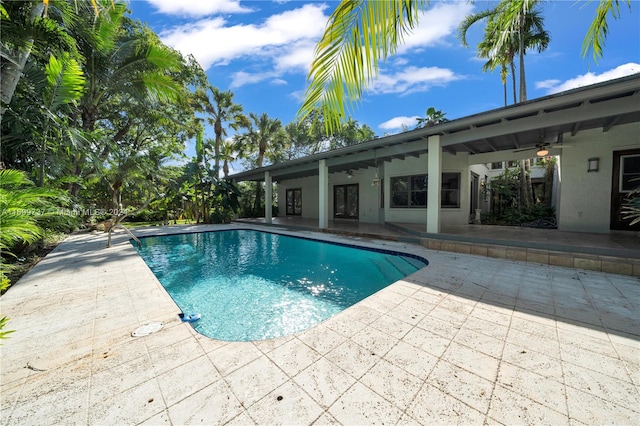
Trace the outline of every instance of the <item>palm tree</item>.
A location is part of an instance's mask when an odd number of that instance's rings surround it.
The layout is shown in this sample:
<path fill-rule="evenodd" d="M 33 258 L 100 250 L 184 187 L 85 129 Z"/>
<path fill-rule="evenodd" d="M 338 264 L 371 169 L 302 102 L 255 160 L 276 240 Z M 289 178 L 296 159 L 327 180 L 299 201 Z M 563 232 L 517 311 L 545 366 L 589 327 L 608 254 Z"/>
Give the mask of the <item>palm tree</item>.
<path fill-rule="evenodd" d="M 270 119 L 267 114 L 263 113 L 259 116 L 254 113 L 250 113 L 250 120 L 245 133 L 237 135 L 235 139 L 240 157 L 249 157 L 256 154 L 255 162 L 256 168 L 261 168 L 268 150 L 276 150 L 283 144 L 284 140 L 282 129 L 282 122 L 278 119 Z M 254 212 L 258 214 L 260 203 L 260 189 L 261 185 L 258 183 L 256 189 L 256 195 L 254 207 Z"/>
<path fill-rule="evenodd" d="M 324 113 L 326 129 L 330 132 L 335 131 L 347 117 L 346 113 L 361 97 L 366 86 L 374 80 L 378 73 L 379 63 L 395 53 L 403 37 L 418 26 L 421 13 L 430 2 L 423 0 L 394 0 L 378 1 L 356 0 L 341 0 L 330 17 L 323 36 L 316 46 L 314 57 L 308 76 L 310 82 L 297 116 L 302 120 L 314 110 L 319 109 Z M 625 1 L 631 9 L 632 0 L 600 0 L 594 20 L 585 37 L 582 48 L 583 57 L 592 49 L 595 59 L 603 55 L 603 43 L 608 32 L 607 18 L 612 17 L 616 19 L 620 16 L 619 2 Z M 540 0 L 502 0 L 505 11 L 502 16 L 498 40 L 495 48 L 499 51 L 511 34 L 517 33 L 516 28 L 523 27 L 522 12 L 530 10 Z"/>
<path fill-rule="evenodd" d="M 425 118 L 417 118 L 417 123 L 416 128 L 430 127 L 438 124 L 443 122 L 447 122 L 446 113 L 444 113 L 440 110 L 436 110 L 434 107 L 430 107 L 426 110 L 426 114 Z"/>
<path fill-rule="evenodd" d="M 232 129 L 236 130 L 240 127 L 246 127 L 248 123 L 248 119 L 243 113 L 243 106 L 233 103 L 233 98 L 234 94 L 230 91 L 222 91 L 214 87 L 209 86 L 214 102 L 207 105 L 206 110 L 210 115 L 209 123 L 214 126 L 215 139 L 214 148 L 214 173 L 217 178 L 219 175 L 220 149 L 223 142 L 223 137 L 227 135 L 227 130 L 224 125 L 228 124 Z"/>
<path fill-rule="evenodd" d="M 229 174 L 229 163 L 235 160 L 235 145 L 232 140 L 226 140 L 221 144 L 220 149 L 220 158 L 223 162 L 223 168 L 224 178 L 227 178 Z"/>

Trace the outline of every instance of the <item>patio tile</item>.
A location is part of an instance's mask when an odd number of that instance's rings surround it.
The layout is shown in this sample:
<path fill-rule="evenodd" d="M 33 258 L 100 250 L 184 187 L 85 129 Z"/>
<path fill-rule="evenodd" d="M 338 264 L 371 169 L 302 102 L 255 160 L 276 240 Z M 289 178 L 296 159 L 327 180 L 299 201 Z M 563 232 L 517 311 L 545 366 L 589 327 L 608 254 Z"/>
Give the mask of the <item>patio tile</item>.
<path fill-rule="evenodd" d="M 455 342 L 452 342 L 441 358 L 457 366 L 477 375 L 493 382 L 496 380 L 499 362 L 498 358 L 487 355 L 479 351 Z"/>
<path fill-rule="evenodd" d="M 402 411 L 376 393 L 372 391 L 361 383 L 356 383 L 348 390 L 330 407 L 329 412 L 338 422 L 347 425 L 378 425 L 394 424 L 401 418 Z"/>
<path fill-rule="evenodd" d="M 331 329 L 323 323 L 302 333 L 297 336 L 300 340 L 319 353 L 323 355 L 338 346 L 347 339 L 346 337 Z"/>
<path fill-rule="evenodd" d="M 477 425 L 484 424 L 485 418 L 484 414 L 476 410 L 450 395 L 430 384 L 425 384 L 419 392 L 411 405 L 406 411 L 408 415 L 422 424 L 427 425 L 469 425 L 473 424 Z"/>
<path fill-rule="evenodd" d="M 225 376 L 234 371 L 251 362 L 256 359 L 264 356 L 261 351 L 252 344 L 246 344 L 242 342 L 234 342 L 226 345 L 207 354 L 221 375 Z"/>
<path fill-rule="evenodd" d="M 571 418 L 588 425 L 603 424 L 626 425 L 632 425 L 637 424 L 640 419 L 640 411 L 637 410 L 638 404 L 637 402 L 634 410 L 618 405 L 611 401 L 603 399 L 595 395 L 575 389 L 571 387 L 567 387 L 567 399 L 569 414 Z"/>
<path fill-rule="evenodd" d="M 23 385 L 10 390 L 3 389 L 3 413 L 2 418 L 3 424 L 9 425 L 42 424 L 57 424 L 69 422 L 85 423 L 88 409 L 87 393 L 90 385 L 90 367 L 84 363 L 79 365 L 71 364 L 63 367 L 41 372 L 36 372 L 30 376 L 28 381 Z M 8 413 L 4 411 L 4 399 L 12 396 L 13 393 L 13 406 Z"/>
<path fill-rule="evenodd" d="M 379 362 L 358 381 L 386 399 L 402 410 L 406 409 L 422 386 L 423 380 L 390 363 L 384 359 Z"/>
<path fill-rule="evenodd" d="M 321 357 L 320 353 L 312 349 L 299 339 L 292 339 L 267 354 L 267 356 L 283 370 L 290 378 L 298 374 L 298 373 L 316 361 Z"/>
<path fill-rule="evenodd" d="M 442 337 L 429 331 L 416 327 L 409 332 L 403 339 L 403 341 L 431 354 L 436 357 L 441 357 L 450 343 L 450 339 Z"/>
<path fill-rule="evenodd" d="M 372 323 L 371 322 L 371 327 L 390 335 L 396 338 L 396 339 L 400 339 L 410 331 L 413 327 L 412 325 L 401 320 L 397 319 L 390 315 L 386 315 L 381 317 Z"/>
<path fill-rule="evenodd" d="M 628 381 L 616 378 L 582 367 L 569 363 L 563 363 L 564 370 L 565 382 L 567 386 L 591 394 L 600 398 L 611 402 L 618 406 L 637 410 L 640 405 L 640 393 L 637 387 Z"/>
<path fill-rule="evenodd" d="M 228 385 L 224 381 L 220 381 L 211 385 L 171 406 L 168 409 L 169 414 L 172 424 L 176 425 L 197 424 L 223 424 L 242 414 L 244 410 L 242 406 Z"/>
<path fill-rule="evenodd" d="M 501 361 L 506 362 L 551 379 L 562 380 L 563 375 L 562 362 L 559 358 L 552 357 L 544 353 L 533 350 L 509 343 L 506 343 Z"/>
<path fill-rule="evenodd" d="M 164 373 L 186 363 L 187 362 L 205 355 L 204 351 L 198 342 L 194 338 L 189 338 L 168 346 L 150 351 L 150 356 L 153 367 L 157 375 Z"/>
<path fill-rule="evenodd" d="M 562 378 L 552 379 L 542 376 L 533 372 L 508 363 L 502 363 L 498 375 L 497 385 L 514 392 L 526 398 L 534 401 L 562 414 L 568 415 L 566 401 L 566 396 L 565 387 Z"/>
<path fill-rule="evenodd" d="M 264 355 L 262 357 L 255 360 L 250 363 L 239 368 L 224 377 L 229 386 L 240 402 L 243 407 L 249 407 L 267 395 L 274 389 L 288 380 L 288 376 Z"/>
<path fill-rule="evenodd" d="M 89 411 L 88 424 L 133 424 L 141 422 L 165 410 L 165 406 L 156 379 L 151 379 L 136 386 L 121 392 L 114 393 L 112 398 L 106 399 L 92 403 Z"/>
<path fill-rule="evenodd" d="M 373 365 L 379 361 L 380 356 L 373 353 L 369 350 L 352 341 L 348 340 L 326 354 L 326 358 L 356 379 L 362 377 Z"/>
<path fill-rule="evenodd" d="M 335 418 L 328 413 L 324 412 L 318 419 L 311 424 L 314 426 L 325 426 L 342 425 Z"/>
<path fill-rule="evenodd" d="M 415 325 L 421 321 L 426 315 L 426 314 L 419 311 L 403 304 L 395 307 L 395 308 L 388 312 L 387 317 L 392 317 L 400 320 L 406 323 L 411 325 Z M 414 301 L 414 303 L 420 303 L 415 301 Z"/>
<path fill-rule="evenodd" d="M 526 332 L 512 328 L 509 331 L 506 340 L 507 345 L 512 345 L 518 347 L 518 350 L 523 350 L 537 352 L 559 359 L 560 359 L 560 343 L 555 339 L 548 339 Z"/>
<path fill-rule="evenodd" d="M 438 360 L 437 357 L 400 340 L 397 345 L 392 348 L 384 357 L 384 359 L 394 365 L 404 369 L 404 370 L 422 380 L 424 380 L 428 377 Z"/>
<path fill-rule="evenodd" d="M 197 358 L 157 376 L 158 383 L 165 401 L 168 406 L 170 406 L 210 385 L 215 383 L 223 378 L 217 371 L 207 356 L 201 356 Z"/>
<path fill-rule="evenodd" d="M 528 424 L 535 425 L 539 424 L 562 425 L 569 425 L 569 418 L 568 416 L 536 402 L 517 393 L 500 386 L 497 386 L 494 390 L 488 414 L 490 418 L 507 425 L 514 424 Z"/>
<path fill-rule="evenodd" d="M 492 357 L 499 359 L 501 357 L 504 345 L 504 340 L 500 340 L 484 334 L 468 329 L 461 329 L 454 338 L 453 341 L 474 349 Z"/>
<path fill-rule="evenodd" d="M 350 340 L 361 346 L 378 356 L 382 356 L 388 352 L 398 341 L 398 339 L 387 333 L 372 327 L 367 326 L 352 336 Z"/>
<path fill-rule="evenodd" d="M 323 407 L 327 408 L 333 404 L 342 394 L 356 382 L 356 379 L 346 373 L 325 358 L 321 358 L 293 378 L 294 382 L 303 389 L 317 402 Z"/>
<path fill-rule="evenodd" d="M 293 381 L 287 381 L 248 409 L 248 414 L 259 423 L 263 423 L 263 419 L 269 419 L 268 423 L 274 425 L 310 424 L 321 416 L 324 410 L 315 402 L 299 387 Z"/>
<path fill-rule="evenodd" d="M 133 388 L 154 378 L 154 371 L 151 367 L 150 358 L 146 355 L 93 374 L 91 380 L 91 388 L 89 394 L 89 399 L 92 404 L 107 400 L 115 395 Z"/>
<path fill-rule="evenodd" d="M 491 381 L 469 372 L 457 366 L 446 361 L 439 361 L 426 381 L 426 384 L 435 387 L 449 395 L 455 395 L 455 397 L 466 404 L 483 413 L 487 412 L 489 405 L 494 383 Z"/>

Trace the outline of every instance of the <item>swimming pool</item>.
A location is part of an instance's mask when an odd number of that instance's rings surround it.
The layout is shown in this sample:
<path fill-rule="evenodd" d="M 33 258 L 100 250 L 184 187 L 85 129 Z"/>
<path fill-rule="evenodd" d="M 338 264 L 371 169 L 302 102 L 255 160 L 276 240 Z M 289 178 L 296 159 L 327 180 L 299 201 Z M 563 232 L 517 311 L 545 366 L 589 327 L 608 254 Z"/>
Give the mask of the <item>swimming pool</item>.
<path fill-rule="evenodd" d="M 164 287 L 184 313 L 200 313 L 202 317 L 192 325 L 202 334 L 216 339 L 228 341 L 248 341 L 268 339 L 287 335 L 304 330 L 332 316 L 392 283 L 424 267 L 427 263 L 425 259 L 390 251 L 355 248 L 351 246 L 252 230 L 226 230 L 220 231 L 141 238 L 139 253 Z"/>

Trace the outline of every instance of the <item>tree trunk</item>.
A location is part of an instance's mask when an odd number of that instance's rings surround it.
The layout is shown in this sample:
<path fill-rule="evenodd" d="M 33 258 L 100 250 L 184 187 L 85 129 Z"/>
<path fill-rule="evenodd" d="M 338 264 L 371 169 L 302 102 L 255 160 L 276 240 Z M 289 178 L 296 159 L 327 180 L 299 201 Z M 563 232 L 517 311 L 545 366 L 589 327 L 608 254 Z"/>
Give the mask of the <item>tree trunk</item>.
<path fill-rule="evenodd" d="M 524 20 L 525 18 L 524 13 L 521 13 L 519 21 L 519 59 L 520 71 L 519 69 L 520 77 L 520 102 L 525 102 L 527 99 L 526 81 L 525 77 L 524 58 L 525 51 L 524 42 L 524 37 L 523 33 L 524 29 Z"/>
<path fill-rule="evenodd" d="M 28 47 L 21 51 L 16 52 L 17 57 L 15 62 L 3 58 L 0 79 L 0 120 L 3 116 L 6 108 L 10 103 L 27 61 L 31 52 L 31 46 L 33 42 L 33 37 L 27 43 Z M 32 21 L 39 17 L 42 17 L 44 13 L 44 2 L 38 1 L 33 4 L 29 19 Z"/>
<path fill-rule="evenodd" d="M 531 163 L 530 159 L 526 159 L 524 163 L 525 165 L 525 174 L 526 194 L 528 207 L 534 206 L 534 200 L 532 184 L 531 179 Z"/>
<path fill-rule="evenodd" d="M 520 160 L 519 181 L 520 209 L 526 209 L 530 208 L 529 198 L 528 194 L 531 192 L 527 190 L 526 166 L 525 164 L 527 160 Z"/>
<path fill-rule="evenodd" d="M 516 84 L 515 69 L 515 65 L 513 61 L 511 61 L 510 64 L 511 68 L 512 82 L 513 100 L 514 99 L 513 103 L 515 104 L 517 103 Z"/>
<path fill-rule="evenodd" d="M 548 161 L 546 165 L 545 175 L 544 194 L 544 198 L 543 202 L 546 207 L 551 207 L 553 190 L 553 184 L 555 168 L 555 164 L 554 161 Z"/>

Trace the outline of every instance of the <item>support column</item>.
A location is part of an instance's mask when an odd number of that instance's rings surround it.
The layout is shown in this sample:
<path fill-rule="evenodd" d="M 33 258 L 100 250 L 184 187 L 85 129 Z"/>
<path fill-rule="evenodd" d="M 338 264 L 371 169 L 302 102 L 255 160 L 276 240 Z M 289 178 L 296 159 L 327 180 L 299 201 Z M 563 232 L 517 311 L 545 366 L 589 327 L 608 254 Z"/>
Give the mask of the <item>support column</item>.
<path fill-rule="evenodd" d="M 328 228 L 329 214 L 329 205 L 328 201 L 329 195 L 328 168 L 326 165 L 326 160 L 322 158 L 319 162 L 318 200 L 319 210 L 319 228 L 324 229 Z"/>
<path fill-rule="evenodd" d="M 441 192 L 442 158 L 442 152 L 440 144 L 440 135 L 436 135 L 428 137 L 428 182 L 427 213 L 427 233 L 440 233 L 440 218 Z"/>
<path fill-rule="evenodd" d="M 265 171 L 265 203 L 265 224 L 272 224 L 272 179 L 269 172 Z"/>

